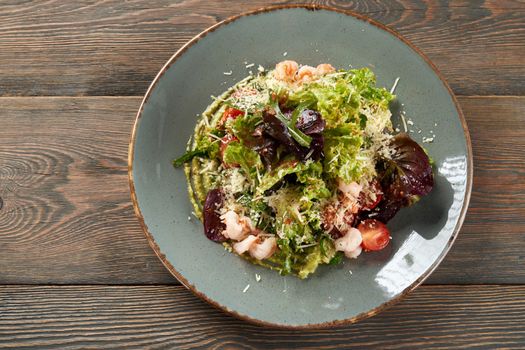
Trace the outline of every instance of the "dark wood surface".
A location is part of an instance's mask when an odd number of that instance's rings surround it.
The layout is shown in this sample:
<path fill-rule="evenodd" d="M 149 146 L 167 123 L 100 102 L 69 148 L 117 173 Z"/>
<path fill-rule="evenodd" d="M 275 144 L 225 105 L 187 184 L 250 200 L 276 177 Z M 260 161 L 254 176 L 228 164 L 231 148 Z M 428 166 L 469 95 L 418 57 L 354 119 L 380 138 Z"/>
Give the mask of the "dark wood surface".
<path fill-rule="evenodd" d="M 255 349 L 263 348 L 280 349 L 294 348 L 307 349 L 348 348 L 381 349 L 439 349 L 480 348 L 522 349 L 525 338 L 525 326 L 523 322 L 525 286 L 422 286 L 405 300 L 380 314 L 357 324 L 321 330 L 295 331 L 264 328 L 247 324 L 210 307 L 180 286 L 36 286 L 29 289 L 25 286 L 0 286 L 0 299 L 3 305 L 0 320 L 0 349 L 9 347 L 88 348 L 143 349 L 172 348 Z"/>
<path fill-rule="evenodd" d="M 287 1 L 240 0 L 230 1 L 191 0 L 174 2 L 169 0 L 157 1 L 94 1 L 81 5 L 74 1 L 47 0 L 35 2 L 18 2 L 0 7 L 0 57 L 1 95 L 57 95 L 142 95 L 160 68 L 176 50 L 197 33 L 227 17 L 273 4 L 292 3 Z M 491 1 L 426 1 L 400 0 L 396 1 L 315 1 L 315 3 L 330 5 L 359 12 L 392 27 L 422 49 L 442 72 L 456 93 L 472 95 L 522 95 L 525 91 L 523 58 L 525 55 L 525 30 L 523 23 L 525 8 L 522 1 L 495 0 Z"/>
<path fill-rule="evenodd" d="M 525 4 L 521 1 L 327 1 L 315 2 L 358 11 L 394 28 L 423 50 L 436 64 L 459 97 L 472 136 L 475 170 L 471 205 L 459 237 L 447 257 L 429 279 L 409 297 L 386 312 L 356 325 L 320 331 L 281 331 L 249 325 L 225 315 L 197 299 L 167 273 L 149 247 L 134 216 L 127 187 L 127 148 L 132 122 L 146 88 L 164 62 L 192 36 L 224 18 L 278 2 L 260 1 L 126 1 L 109 0 L 84 2 L 46 1 L 6 1 L 0 3 L 0 347 L 68 348 L 195 347 L 228 348 L 330 348 L 353 347 L 376 348 L 525 348 L 525 88 Z"/>

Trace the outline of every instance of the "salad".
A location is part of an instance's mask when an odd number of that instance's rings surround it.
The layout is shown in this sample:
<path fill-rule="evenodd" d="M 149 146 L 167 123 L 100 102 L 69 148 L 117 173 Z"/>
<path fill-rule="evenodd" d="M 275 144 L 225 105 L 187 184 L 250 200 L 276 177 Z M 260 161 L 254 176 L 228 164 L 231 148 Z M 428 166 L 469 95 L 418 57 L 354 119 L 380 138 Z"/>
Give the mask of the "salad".
<path fill-rule="evenodd" d="M 243 79 L 214 100 L 203 113 L 188 144 L 188 151 L 174 162 L 174 167 L 184 166 L 195 215 L 203 221 L 205 234 L 210 240 L 221 243 L 230 251 L 254 263 L 276 270 L 282 274 L 294 274 L 304 279 L 322 264 L 338 264 L 345 258 L 357 258 L 362 252 L 382 250 L 392 238 L 386 224 L 402 208 L 413 204 L 433 188 L 433 175 L 431 162 L 424 149 L 405 133 L 394 133 L 388 104 L 396 97 L 384 88 L 375 87 L 375 75 L 368 68 L 344 70 L 337 70 L 328 63 L 312 67 L 287 60 L 277 64 L 273 70 Z"/>

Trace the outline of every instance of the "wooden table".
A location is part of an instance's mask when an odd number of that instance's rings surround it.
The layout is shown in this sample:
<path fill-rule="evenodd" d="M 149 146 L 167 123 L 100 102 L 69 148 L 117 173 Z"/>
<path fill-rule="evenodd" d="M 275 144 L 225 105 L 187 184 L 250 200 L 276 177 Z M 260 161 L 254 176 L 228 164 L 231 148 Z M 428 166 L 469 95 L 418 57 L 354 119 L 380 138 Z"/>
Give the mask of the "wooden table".
<path fill-rule="evenodd" d="M 479 347 L 494 348 L 525 348 L 525 3 L 520 1 L 359 1 L 353 2 L 327 1 L 328 5 L 355 10 L 394 28 L 424 51 L 439 68 L 458 97 L 471 131 L 475 165 L 473 194 L 466 221 L 452 250 L 427 282 L 406 299 L 381 314 L 354 325 L 317 331 L 292 331 L 263 328 L 244 323 L 215 310 L 188 292 L 165 270 L 148 245 L 133 212 L 128 190 L 126 157 L 130 130 L 143 93 L 161 66 L 183 44 L 205 28 L 234 14 L 268 5 L 267 1 L 128 1 L 109 0 L 84 2 L 62 1 L 3 1 L 0 9 L 0 348 L 16 347 L 55 348 L 168 348 L 172 347 L 255 348 L 321 348 L 346 347 L 402 349 Z"/>

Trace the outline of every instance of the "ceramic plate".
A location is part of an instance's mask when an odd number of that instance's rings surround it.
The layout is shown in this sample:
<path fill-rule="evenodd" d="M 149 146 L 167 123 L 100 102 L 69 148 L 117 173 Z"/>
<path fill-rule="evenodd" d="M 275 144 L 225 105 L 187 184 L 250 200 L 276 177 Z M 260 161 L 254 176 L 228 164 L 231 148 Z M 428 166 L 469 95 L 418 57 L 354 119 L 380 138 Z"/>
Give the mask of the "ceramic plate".
<path fill-rule="evenodd" d="M 360 15 L 317 7 L 292 6 L 261 10 L 229 19 L 210 28 L 193 39 L 176 53 L 161 70 L 150 87 L 140 108 L 132 134 L 129 156 L 129 177 L 134 208 L 151 246 L 167 268 L 177 279 L 197 295 L 220 309 L 243 319 L 261 324 L 295 328 L 328 326 L 345 322 L 352 322 L 377 313 L 419 285 L 435 268 L 449 249 L 457 235 L 465 214 L 471 189 L 472 167 L 470 141 L 465 121 L 452 93 L 435 68 L 423 54 L 393 31 Z M 396 78 L 400 77 L 395 93 L 399 99 L 391 107 L 396 125 L 402 109 L 414 122 L 412 135 L 420 144 L 423 137 L 435 137 L 433 142 L 424 144 L 435 163 L 435 189 L 414 207 L 403 209 L 389 224 L 393 238 L 388 248 L 380 252 L 368 253 L 337 266 L 323 266 L 306 281 L 292 276 L 284 276 L 246 262 L 205 237 L 201 222 L 195 219 L 189 220 L 192 211 L 183 170 L 171 167 L 172 159 L 183 153 L 199 114 L 211 103 L 210 95 L 217 95 L 249 73 L 245 62 L 270 68 L 285 57 L 305 64 L 314 65 L 326 62 L 336 67 L 371 67 L 378 78 L 378 85 L 390 88 Z M 255 280 L 255 273 L 261 276 L 260 283 Z"/>

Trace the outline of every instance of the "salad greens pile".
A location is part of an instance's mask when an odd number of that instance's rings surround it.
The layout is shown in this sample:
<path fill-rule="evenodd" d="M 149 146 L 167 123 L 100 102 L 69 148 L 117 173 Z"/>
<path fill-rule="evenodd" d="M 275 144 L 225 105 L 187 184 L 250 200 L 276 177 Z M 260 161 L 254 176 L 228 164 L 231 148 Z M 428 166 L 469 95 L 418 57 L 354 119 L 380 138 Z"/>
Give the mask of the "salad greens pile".
<path fill-rule="evenodd" d="M 173 162 L 176 167 L 184 164 L 195 212 L 204 222 L 205 235 L 212 240 L 223 243 L 230 250 L 235 247 L 235 240 L 229 238 L 225 213 L 232 211 L 246 222 L 252 235 L 275 238 L 277 247 L 266 259 L 256 259 L 247 252 L 239 254 L 253 262 L 276 270 L 283 274 L 293 273 L 303 278 L 314 272 L 320 264 L 336 264 L 342 261 L 343 254 L 334 244 L 344 233 L 340 226 L 334 227 L 328 209 L 342 205 L 341 184 L 357 183 L 362 189 L 362 194 L 353 204 L 356 209 L 351 214 L 348 210 L 343 225 L 354 228 L 361 220 L 372 216 L 373 208 L 380 217 L 383 202 L 387 201 L 394 214 L 414 196 L 428 194 L 432 185 L 432 173 L 425 169 L 425 179 L 418 175 L 419 170 L 412 168 L 409 177 L 406 167 L 401 166 L 390 118 L 389 103 L 395 97 L 388 90 L 375 86 L 375 75 L 367 68 L 335 71 L 300 83 L 276 79 L 273 71 L 246 78 L 220 96 L 206 109 L 196 127 L 186 153 Z M 421 180 L 427 188 L 414 192 L 407 187 L 415 184 L 402 181 L 402 177 Z M 397 180 L 397 193 L 394 199 L 388 197 L 391 185 Z M 364 205 L 368 197 L 378 198 L 374 207 Z M 418 148 L 417 153 L 421 167 L 428 167 Z M 416 142 L 404 140 L 411 148 Z"/>

